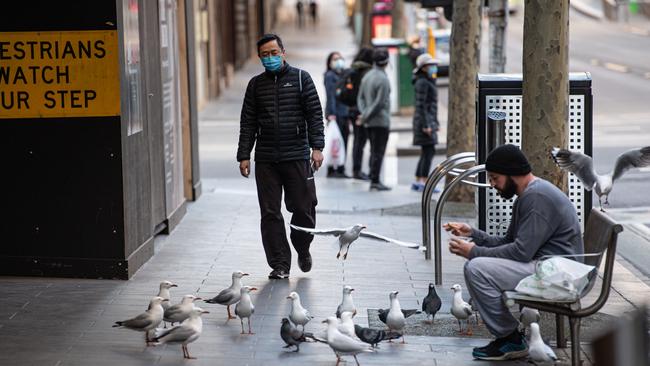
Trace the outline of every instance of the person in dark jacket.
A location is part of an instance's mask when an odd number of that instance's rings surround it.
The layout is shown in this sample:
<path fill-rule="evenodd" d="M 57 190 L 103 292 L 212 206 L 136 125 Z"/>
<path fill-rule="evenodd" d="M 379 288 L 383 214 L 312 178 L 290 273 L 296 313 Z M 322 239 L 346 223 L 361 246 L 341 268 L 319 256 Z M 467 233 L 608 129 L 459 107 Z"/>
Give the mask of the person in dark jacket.
<path fill-rule="evenodd" d="M 437 89 L 436 85 L 437 67 L 437 63 L 430 54 L 425 53 L 417 57 L 416 62 L 416 67 L 413 71 L 413 82 L 415 90 L 415 109 L 413 117 L 413 145 L 421 146 L 421 151 L 415 174 L 415 182 L 412 184 L 411 189 L 419 192 L 423 191 L 430 169 L 435 150 L 435 145 L 437 142 L 437 133 L 439 126 L 437 115 Z"/>
<path fill-rule="evenodd" d="M 251 152 L 255 145 L 255 176 L 261 215 L 261 236 L 268 264 L 274 270 L 268 275 L 270 279 L 288 279 L 291 263 L 291 252 L 286 235 L 285 226 L 281 210 L 281 202 L 284 190 L 285 204 L 288 211 L 292 213 L 291 224 L 311 228 L 315 227 L 315 207 L 317 203 L 313 171 L 319 169 L 323 161 L 324 131 L 322 108 L 314 83 L 307 72 L 290 66 L 286 61 L 284 48 L 280 37 L 274 34 L 265 34 L 257 43 L 258 55 L 266 71 L 250 79 L 247 87 L 241 113 L 239 141 L 237 155 L 241 176 L 249 177 Z M 313 262 L 308 248 L 313 238 L 311 234 L 291 229 L 290 239 L 298 255 L 299 268 L 304 272 L 310 271 Z"/>
<path fill-rule="evenodd" d="M 348 113 L 348 107 L 337 99 L 336 94 L 337 84 L 345 67 L 345 62 L 342 56 L 339 52 L 331 52 L 327 59 L 327 70 L 324 76 L 324 81 L 326 93 L 326 103 L 325 114 L 329 123 L 336 122 L 343 138 L 343 148 L 347 153 L 348 139 L 350 132 L 350 121 Z M 334 166 L 329 164 L 327 167 L 327 177 L 342 178 L 350 178 L 345 173 L 345 165 Z"/>
<path fill-rule="evenodd" d="M 369 181 L 369 175 L 362 171 L 363 152 L 368 138 L 366 127 L 361 122 L 358 118 L 360 114 L 357 104 L 349 108 L 349 117 L 351 121 L 354 121 L 353 126 L 353 143 L 352 150 L 353 172 L 353 178 L 360 180 Z M 357 54 L 351 66 L 352 70 L 354 70 L 353 83 L 357 89 L 360 87 L 361 81 L 367 72 L 372 69 L 373 61 L 373 49 L 368 47 L 362 47 Z"/>

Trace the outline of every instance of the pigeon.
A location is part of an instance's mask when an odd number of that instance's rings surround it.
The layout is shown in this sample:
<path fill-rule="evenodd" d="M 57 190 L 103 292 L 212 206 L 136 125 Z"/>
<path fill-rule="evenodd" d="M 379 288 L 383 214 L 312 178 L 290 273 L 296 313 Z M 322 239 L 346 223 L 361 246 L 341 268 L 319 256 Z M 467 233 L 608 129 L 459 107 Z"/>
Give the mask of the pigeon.
<path fill-rule="evenodd" d="M 348 254 L 349 246 L 360 237 L 396 244 L 405 247 L 423 250 L 426 248 L 416 243 L 406 242 L 386 237 L 382 235 L 364 230 L 366 226 L 361 224 L 357 224 L 348 228 L 316 229 L 300 227 L 292 224 L 290 228 L 310 233 L 314 235 L 332 235 L 338 237 L 337 242 L 339 246 L 339 250 L 336 257 L 337 259 L 341 257 L 345 260 Z"/>
<path fill-rule="evenodd" d="M 194 307 L 190 312 L 189 317 L 180 324 L 175 326 L 168 330 L 162 330 L 153 340 L 154 344 L 157 345 L 168 343 L 180 343 L 182 348 L 184 359 L 195 359 L 195 357 L 191 357 L 188 350 L 187 345 L 197 340 L 201 334 L 203 325 L 201 315 L 209 312 L 198 307 Z"/>
<path fill-rule="evenodd" d="M 188 318 L 194 308 L 194 301 L 202 299 L 193 295 L 185 295 L 180 303 L 169 307 L 164 311 L 164 315 L 163 320 L 172 324 L 181 322 Z"/>
<path fill-rule="evenodd" d="M 352 292 L 354 289 L 349 286 L 345 285 L 343 288 L 342 302 L 338 305 L 336 313 L 337 318 L 340 318 L 342 312 L 347 311 L 351 312 L 354 317 L 357 313 L 357 310 L 354 304 L 352 297 Z"/>
<path fill-rule="evenodd" d="M 450 288 L 454 292 L 451 310 L 452 315 L 457 318 L 459 325 L 459 334 L 472 335 L 472 331 L 468 320 L 467 323 L 467 331 L 463 333 L 461 324 L 461 320 L 466 320 L 472 315 L 472 311 L 471 307 L 468 303 L 463 300 L 462 295 L 462 289 L 459 284 L 455 284 Z"/>
<path fill-rule="evenodd" d="M 593 162 L 592 158 L 584 154 L 554 147 L 550 153 L 555 162 L 560 168 L 572 173 L 582 182 L 586 190 L 590 191 L 593 189 L 598 196 L 601 211 L 604 211 L 602 198 L 604 197 L 604 204 L 609 204 L 608 200 L 608 196 L 612 189 L 614 181 L 621 177 L 625 172 L 632 168 L 638 168 L 650 166 L 650 145 L 645 147 L 628 150 L 617 157 L 613 171 L 603 175 L 597 174 L 593 167 Z"/>
<path fill-rule="evenodd" d="M 540 333 L 539 324 L 535 322 L 530 323 L 531 334 L 531 338 L 528 347 L 529 347 L 528 352 L 530 360 L 534 362 L 553 362 L 558 359 L 552 348 L 545 343 L 543 341 Z"/>
<path fill-rule="evenodd" d="M 525 336 L 527 330 L 533 322 L 538 323 L 540 322 L 540 315 L 539 310 L 526 307 L 522 307 L 520 314 L 520 321 L 523 327 L 523 332 Z"/>
<path fill-rule="evenodd" d="M 300 300 L 300 296 L 295 292 L 291 292 L 287 298 L 292 300 L 291 303 L 291 310 L 289 315 L 289 319 L 296 325 L 301 325 L 304 332 L 304 326 L 313 318 L 309 312 L 309 311 L 303 308 Z"/>
<path fill-rule="evenodd" d="M 429 283 L 428 293 L 422 302 L 422 309 L 427 315 L 427 322 L 429 317 L 431 317 L 430 324 L 432 324 L 434 320 L 436 314 L 441 308 L 441 300 L 436 291 L 435 287 L 433 283 Z"/>
<path fill-rule="evenodd" d="M 147 346 L 151 341 L 149 337 L 149 331 L 156 328 L 162 321 L 164 312 L 162 305 L 162 303 L 169 300 L 158 296 L 155 296 L 150 302 L 148 310 L 133 318 L 127 320 L 114 322 L 116 323 L 112 327 L 124 327 L 133 330 L 145 332 L 145 342 Z"/>
<path fill-rule="evenodd" d="M 231 286 L 223 290 L 217 295 L 211 299 L 205 300 L 204 299 L 205 303 L 227 305 L 228 320 L 237 318 L 232 315 L 230 310 L 230 306 L 238 302 L 240 298 L 240 291 L 242 286 L 241 277 L 250 275 L 241 271 L 236 271 L 232 273 L 232 282 Z"/>
<path fill-rule="evenodd" d="M 341 315 L 338 327 L 338 329 L 341 333 L 353 338 L 355 337 L 355 331 L 354 327 L 355 325 L 352 319 L 352 313 L 347 311 L 346 311 L 341 314 Z"/>
<path fill-rule="evenodd" d="M 341 361 L 341 356 L 349 355 L 353 355 L 357 365 L 360 366 L 357 358 L 357 354 L 367 352 L 373 352 L 373 348 L 369 345 L 341 333 L 338 329 L 338 319 L 332 316 L 327 318 L 323 323 L 327 323 L 327 343 L 337 356 L 337 366 Z"/>
<path fill-rule="evenodd" d="M 478 308 L 475 306 L 474 301 L 472 297 L 470 297 L 468 301 L 468 303 L 470 306 L 472 311 L 473 311 L 476 318 L 476 324 L 478 325 L 479 323 L 479 319 Z"/>
<path fill-rule="evenodd" d="M 296 349 L 292 352 L 299 352 L 299 347 L 300 343 L 307 341 L 305 337 L 315 338 L 311 333 L 307 333 L 300 330 L 290 322 L 287 318 L 282 318 L 282 324 L 280 333 L 281 337 L 286 344 L 285 348 L 289 348 L 295 345 Z"/>
<path fill-rule="evenodd" d="M 355 333 L 358 338 L 362 341 L 371 345 L 373 348 L 377 347 L 377 344 L 382 341 L 396 339 L 402 337 L 402 334 L 400 333 L 378 329 L 366 328 L 355 324 Z"/>
<path fill-rule="evenodd" d="M 245 334 L 244 329 L 244 323 L 243 319 L 246 318 L 248 319 L 248 334 L 254 334 L 251 330 L 251 319 L 250 319 L 254 312 L 254 306 L 251 299 L 250 294 L 251 291 L 257 290 L 257 288 L 248 286 L 243 286 L 240 291 L 241 296 L 239 301 L 235 307 L 235 314 L 240 318 L 242 330 L 240 334 Z"/>

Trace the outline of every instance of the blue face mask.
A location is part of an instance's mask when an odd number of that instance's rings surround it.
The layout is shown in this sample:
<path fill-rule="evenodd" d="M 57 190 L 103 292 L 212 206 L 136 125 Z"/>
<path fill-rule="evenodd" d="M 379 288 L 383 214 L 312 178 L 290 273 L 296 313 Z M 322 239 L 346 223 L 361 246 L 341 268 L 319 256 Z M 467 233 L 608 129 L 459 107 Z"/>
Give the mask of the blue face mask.
<path fill-rule="evenodd" d="M 273 72 L 274 72 L 278 71 L 281 67 L 283 62 L 282 60 L 282 56 L 278 55 L 276 56 L 269 56 L 261 58 L 261 61 L 266 70 Z"/>
<path fill-rule="evenodd" d="M 438 69 L 437 66 L 432 65 L 428 67 L 428 75 L 432 78 L 437 78 L 437 73 Z"/>

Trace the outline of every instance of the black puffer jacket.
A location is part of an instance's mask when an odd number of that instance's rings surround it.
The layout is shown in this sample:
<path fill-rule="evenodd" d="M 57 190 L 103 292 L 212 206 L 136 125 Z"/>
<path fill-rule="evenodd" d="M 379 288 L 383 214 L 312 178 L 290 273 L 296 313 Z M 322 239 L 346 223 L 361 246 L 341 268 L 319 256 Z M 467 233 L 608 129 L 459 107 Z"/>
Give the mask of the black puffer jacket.
<path fill-rule="evenodd" d="M 241 114 L 239 144 L 237 154 L 237 161 L 250 160 L 251 150 L 255 145 L 255 162 L 275 162 L 310 159 L 310 148 L 322 150 L 324 146 L 324 130 L 322 109 L 316 88 L 309 74 L 285 63 L 278 74 L 266 71 L 252 78 L 247 87 Z M 302 81 L 302 92 L 299 83 L 300 77 Z"/>
<path fill-rule="evenodd" d="M 415 90 L 415 109 L 413 117 L 413 145 L 435 145 L 437 142 L 437 135 L 436 131 L 439 127 L 437 115 L 437 87 L 434 79 L 420 71 L 414 77 L 413 82 Z M 421 129 L 431 127 L 433 129 L 431 137 L 424 133 Z"/>

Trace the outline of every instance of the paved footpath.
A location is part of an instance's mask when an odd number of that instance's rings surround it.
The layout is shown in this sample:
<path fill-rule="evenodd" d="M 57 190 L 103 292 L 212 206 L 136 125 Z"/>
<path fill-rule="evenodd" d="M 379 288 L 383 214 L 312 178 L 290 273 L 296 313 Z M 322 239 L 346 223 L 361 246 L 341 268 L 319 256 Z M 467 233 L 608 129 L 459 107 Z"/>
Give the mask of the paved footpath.
<path fill-rule="evenodd" d="M 315 268 L 309 273 L 300 273 L 295 257 L 289 281 L 270 281 L 259 234 L 259 213 L 254 181 L 238 177 L 234 154 L 236 143 L 238 114 L 246 80 L 260 68 L 253 62 L 238 73 L 231 89 L 203 111 L 200 127 L 204 193 L 198 202 L 190 204 L 187 214 L 173 233 L 156 238 L 155 256 L 128 281 L 10 277 L 0 277 L 0 365 L 7 365 L 194 365 L 334 365 L 337 359 L 327 345 L 316 343 L 303 344 L 299 353 L 286 352 L 279 334 L 281 318 L 287 316 L 290 307 L 286 297 L 291 290 L 299 292 L 305 305 L 315 317 L 306 330 L 319 331 L 320 321 L 333 314 L 340 299 L 343 284 L 355 287 L 354 297 L 359 313 L 354 322 L 365 326 L 371 320 L 372 309 L 389 307 L 388 292 L 398 290 L 403 308 L 419 308 L 433 274 L 432 261 L 426 261 L 421 253 L 396 246 L 361 240 L 353 245 L 346 262 L 335 259 L 336 247 L 333 239 L 320 237 L 311 245 Z M 220 306 L 198 303 L 211 312 L 204 316 L 203 335 L 188 348 L 196 360 L 183 360 L 180 346 L 145 347 L 141 333 L 111 327 L 114 322 L 143 312 L 161 280 L 169 280 L 180 285 L 172 291 L 172 303 L 178 302 L 183 294 L 196 294 L 208 299 L 230 284 L 230 273 L 239 269 L 252 274 L 243 281 L 260 289 L 253 294 L 256 310 L 251 322 L 255 335 L 240 335 L 239 320 L 226 321 L 226 310 Z M 457 336 L 449 313 L 452 283 L 463 283 L 462 272 L 463 260 L 445 251 L 443 261 L 443 285 L 437 288 L 443 300 L 443 307 L 433 326 L 416 334 L 439 334 L 435 336 L 406 335 L 406 344 L 382 344 L 377 352 L 358 356 L 363 365 L 526 365 L 525 361 L 491 363 L 472 361 L 471 349 L 490 341 L 481 325 L 473 338 Z M 368 184 L 349 180 L 328 180 L 317 176 L 318 227 L 343 226 L 362 221 L 372 230 L 405 240 L 421 241 L 420 216 L 389 214 L 394 207 L 412 207 L 421 197 L 398 185 L 392 192 L 368 192 Z M 307 36 L 286 33 L 287 46 L 297 64 L 321 70 L 327 50 L 328 37 L 350 41 L 341 16 L 330 26 L 341 31 L 324 32 L 323 24 Z M 602 316 L 618 316 L 647 301 L 648 287 L 623 265 L 617 263 L 612 294 Z M 338 3 L 322 2 L 325 19 L 337 19 L 335 12 L 343 13 Z M 313 71 L 317 84 L 322 84 L 322 77 Z M 560 353 L 564 363 L 569 362 L 565 353 Z M 346 357 L 347 365 L 355 361 Z"/>

